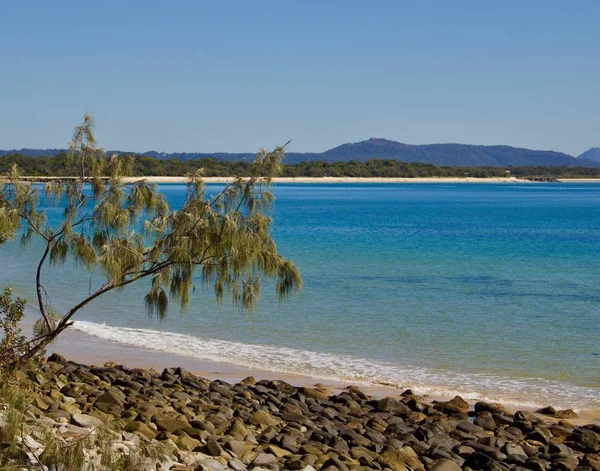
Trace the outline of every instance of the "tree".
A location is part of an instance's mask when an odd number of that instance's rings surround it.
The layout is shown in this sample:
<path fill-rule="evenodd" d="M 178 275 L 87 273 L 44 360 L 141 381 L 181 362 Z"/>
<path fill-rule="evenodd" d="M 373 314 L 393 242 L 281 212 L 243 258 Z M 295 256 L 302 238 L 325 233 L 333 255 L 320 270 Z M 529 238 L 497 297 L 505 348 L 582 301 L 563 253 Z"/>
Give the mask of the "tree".
<path fill-rule="evenodd" d="M 31 183 L 23 181 L 15 164 L 0 186 L 0 244 L 20 234 L 22 243 L 28 247 L 34 238 L 41 239 L 43 248 L 35 273 L 37 303 L 42 316 L 24 354 L 18 360 L 25 361 L 37 354 L 73 323 L 72 317 L 94 299 L 146 278 L 151 280 L 149 291 L 145 297 L 146 308 L 151 315 L 166 316 L 170 299 L 178 302 L 183 309 L 188 305 L 194 274 L 199 272 L 202 281 L 211 284 L 219 302 L 228 294 L 240 308 L 251 309 L 261 290 L 261 276 L 276 280 L 276 292 L 281 299 L 301 288 L 301 277 L 295 265 L 279 254 L 270 230 L 272 220 L 269 213 L 274 198 L 269 189 L 272 177 L 279 174 L 286 146 L 278 146 L 273 151 L 259 150 L 247 178 L 236 178 L 214 197 L 206 195 L 200 171 L 189 175 L 186 198 L 182 208 L 172 210 L 154 185 L 144 181 L 126 184 L 123 177 L 132 161 L 116 155 L 107 158 L 94 139 L 92 117 L 86 112 L 83 122 L 75 128 L 68 158 L 78 171 L 77 177 L 50 181 L 44 185 L 46 202 L 64 208 L 60 224 L 50 225 L 44 212 L 38 208 L 40 189 Z M 64 264 L 70 257 L 86 269 L 101 273 L 103 283 L 56 318 L 43 284 L 43 268 L 49 264 Z"/>

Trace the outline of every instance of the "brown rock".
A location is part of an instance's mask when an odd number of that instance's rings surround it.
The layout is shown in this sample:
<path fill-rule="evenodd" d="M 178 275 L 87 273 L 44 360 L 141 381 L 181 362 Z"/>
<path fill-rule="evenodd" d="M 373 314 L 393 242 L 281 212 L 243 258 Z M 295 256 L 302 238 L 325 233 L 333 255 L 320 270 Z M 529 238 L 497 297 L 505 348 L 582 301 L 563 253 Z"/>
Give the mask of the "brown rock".
<path fill-rule="evenodd" d="M 250 418 L 250 423 L 257 426 L 263 425 L 266 426 L 274 426 L 280 422 L 272 416 L 268 412 L 261 410 L 257 410 Z"/>
<path fill-rule="evenodd" d="M 156 432 L 143 422 L 137 421 L 133 421 L 128 423 L 124 430 L 131 433 L 136 433 L 144 436 L 151 440 L 156 439 Z"/>
<path fill-rule="evenodd" d="M 176 431 L 184 428 L 189 427 L 189 423 L 183 420 L 163 415 L 164 416 L 154 416 L 152 421 L 156 424 L 158 431 L 164 431 L 172 433 Z"/>
<path fill-rule="evenodd" d="M 301 387 L 299 389 L 299 393 L 307 397 L 320 401 L 327 401 L 329 398 L 329 391 L 325 388 L 315 388 Z"/>
<path fill-rule="evenodd" d="M 407 467 L 414 471 L 425 471 L 424 465 L 422 464 L 414 450 L 410 447 L 406 446 L 399 449 L 389 449 L 380 455 L 377 459 L 379 463 L 390 468 L 393 471 L 406 471 Z"/>

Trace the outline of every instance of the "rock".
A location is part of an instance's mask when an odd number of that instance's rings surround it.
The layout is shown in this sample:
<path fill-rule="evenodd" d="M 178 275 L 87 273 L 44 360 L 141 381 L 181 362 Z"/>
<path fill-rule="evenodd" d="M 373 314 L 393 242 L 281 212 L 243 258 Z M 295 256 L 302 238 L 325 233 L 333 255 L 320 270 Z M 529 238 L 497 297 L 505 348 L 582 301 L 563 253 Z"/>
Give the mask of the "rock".
<path fill-rule="evenodd" d="M 152 421 L 156 424 L 158 431 L 165 431 L 171 433 L 184 428 L 189 427 L 189 423 L 185 421 L 167 416 L 154 416 Z"/>
<path fill-rule="evenodd" d="M 301 394 L 307 397 L 320 401 L 327 401 L 329 398 L 329 393 L 326 389 L 322 388 L 314 388 L 302 387 L 297 391 Z"/>
<path fill-rule="evenodd" d="M 235 471 L 246 471 L 247 469 L 246 465 L 240 460 L 236 458 L 235 458 L 227 462 L 228 468 L 229 468 Z"/>
<path fill-rule="evenodd" d="M 429 467 L 429 471 L 461 471 L 461 467 L 455 462 L 449 459 L 440 459 L 433 461 Z"/>
<path fill-rule="evenodd" d="M 62 410 L 58 409 L 50 412 L 46 415 L 54 420 L 58 422 L 62 421 L 63 423 L 67 423 L 70 421 L 71 415 L 69 412 Z"/>
<path fill-rule="evenodd" d="M 507 443 L 502 449 L 503 452 L 507 455 L 523 455 L 527 457 L 527 455 L 521 446 L 517 445 L 513 443 Z"/>
<path fill-rule="evenodd" d="M 180 436 L 176 443 L 179 448 L 186 451 L 193 451 L 201 445 L 200 441 L 190 437 L 186 434 L 182 434 L 184 435 Z"/>
<path fill-rule="evenodd" d="M 483 428 L 484 430 L 489 431 L 495 430 L 497 427 L 497 425 L 493 418 L 492 413 L 488 412 L 485 412 L 478 415 L 473 423 Z"/>
<path fill-rule="evenodd" d="M 585 454 L 580 460 L 580 464 L 581 466 L 585 466 L 591 468 L 592 471 L 600 471 L 600 456 L 596 454 Z"/>
<path fill-rule="evenodd" d="M 265 453 L 263 452 L 259 452 L 253 461 L 252 464 L 258 466 L 271 464 L 277 462 L 277 458 L 274 455 Z"/>
<path fill-rule="evenodd" d="M 527 434 L 527 438 L 530 440 L 534 440 L 544 444 L 548 444 L 552 438 L 552 434 L 547 428 L 540 426 L 536 426 L 533 431 Z"/>
<path fill-rule="evenodd" d="M 555 408 L 552 406 L 548 406 L 537 410 L 536 413 L 542 414 L 544 415 L 555 416 L 556 412 L 557 412 Z"/>
<path fill-rule="evenodd" d="M 600 452 L 600 434 L 586 428 L 581 427 L 574 430 L 567 438 L 571 443 L 573 448 L 586 453 L 596 453 Z"/>
<path fill-rule="evenodd" d="M 217 461 L 213 459 L 203 459 L 196 463 L 196 468 L 194 468 L 194 471 L 225 471 L 226 469 L 222 464 Z"/>
<path fill-rule="evenodd" d="M 291 453 L 290 452 L 279 447 L 271 444 L 266 447 L 266 451 L 274 455 L 278 458 L 282 458 L 291 455 Z"/>
<path fill-rule="evenodd" d="M 65 357 L 57 353 L 52 353 L 48 358 L 48 362 L 55 363 L 57 363 L 63 365 L 67 363 L 67 361 Z"/>
<path fill-rule="evenodd" d="M 446 414 L 451 415 L 465 413 L 469 411 L 469 406 L 467 402 L 463 398 L 459 396 L 455 396 L 452 400 L 444 402 L 439 402 L 435 403 L 434 408 Z"/>
<path fill-rule="evenodd" d="M 468 421 L 462 421 L 457 424 L 457 429 L 476 436 L 480 435 L 481 436 L 486 435 L 485 430 L 480 426 L 475 424 Z"/>
<path fill-rule="evenodd" d="M 37 396 L 33 398 L 33 405 L 35 406 L 42 411 L 44 411 L 48 410 L 49 406 L 49 404 L 42 398 L 38 396 Z"/>
<path fill-rule="evenodd" d="M 561 471 L 574 471 L 577 467 L 579 462 L 577 458 L 571 456 L 563 458 L 554 459 L 551 466 L 552 470 Z"/>
<path fill-rule="evenodd" d="M 536 423 L 540 422 L 540 420 L 533 412 L 527 411 L 517 411 L 513 416 L 515 421 L 522 422 L 527 422 Z"/>
<path fill-rule="evenodd" d="M 482 402 L 478 402 L 474 405 L 474 409 L 476 413 L 483 412 L 490 412 L 493 414 L 503 415 L 507 416 L 511 414 L 500 404 L 496 403 L 489 403 L 481 401 Z"/>
<path fill-rule="evenodd" d="M 223 453 L 223 449 L 219 443 L 217 441 L 213 440 L 208 440 L 205 446 L 203 451 L 208 455 L 211 456 L 219 456 Z"/>
<path fill-rule="evenodd" d="M 340 471 L 350 471 L 348 467 L 348 466 L 336 458 L 329 458 L 328 460 L 324 462 L 321 469 L 324 470 L 332 468 L 332 469 Z"/>
<path fill-rule="evenodd" d="M 97 397 L 96 403 L 100 403 L 117 405 L 122 406 L 124 401 L 123 395 L 117 395 L 113 389 L 104 393 Z"/>
<path fill-rule="evenodd" d="M 238 419 L 237 419 L 235 420 L 234 420 L 227 432 L 228 435 L 236 436 L 236 435 L 243 439 L 247 436 L 249 432 L 242 421 Z"/>
<path fill-rule="evenodd" d="M 71 423 L 78 426 L 82 427 L 95 428 L 102 427 L 104 424 L 102 420 L 96 417 L 94 417 L 84 414 L 80 414 L 74 413 L 71 418 Z"/>
<path fill-rule="evenodd" d="M 482 453 L 476 452 L 471 455 L 467 458 L 463 464 L 463 469 L 469 468 L 473 470 L 492 471 L 508 471 L 510 468 L 498 462 L 489 456 Z"/>
<path fill-rule="evenodd" d="M 399 449 L 389 449 L 380 455 L 377 459 L 379 463 L 390 468 L 393 471 L 405 471 L 407 467 L 414 471 L 424 471 L 425 467 L 420 461 L 414 450 L 410 447 L 406 446 Z"/>
<path fill-rule="evenodd" d="M 32 404 L 26 414 L 29 425 L 42 415 L 62 443 L 70 443 L 112 419 L 122 431 L 114 437 L 113 451 L 119 455 L 150 446 L 161 446 L 161 458 L 141 465 L 139 469 L 197 471 L 277 471 L 282 469 L 296 471 L 362 471 L 370 469 L 385 471 L 458 471 L 462 466 L 467 471 L 489 470 L 494 471 L 599 471 L 600 425 L 575 427 L 564 421 L 547 425 L 535 414 L 523 410 L 512 416 L 500 405 L 481 402 L 475 404 L 475 412 L 468 412 L 468 405 L 460 396 L 445 402 L 428 404 L 420 397 L 407 393 L 400 397 L 371 398 L 355 387 L 334 394 L 317 384 L 312 388 L 297 388 L 283 381 L 250 379 L 235 385 L 196 377 L 182 369 L 168 368 L 161 373 L 151 370 L 136 370 L 110 364 L 100 369 L 66 361 L 41 365 L 41 377 L 30 376 L 34 390 L 27 401 Z M 99 463 L 101 454 L 93 449 L 84 451 L 89 463 Z M 548 408 L 539 412 L 557 416 L 562 412 Z M 45 438 L 31 429 L 31 436 L 42 443 Z M 571 413 L 565 410 L 564 417 L 571 417 Z"/>
<path fill-rule="evenodd" d="M 378 401 L 376 407 L 378 411 L 384 412 L 388 412 L 396 415 L 405 414 L 412 412 L 408 406 L 402 402 L 393 398 L 387 397 Z"/>
<path fill-rule="evenodd" d="M 324 451 L 319 447 L 312 444 L 306 444 L 302 446 L 300 450 L 302 454 L 307 455 L 311 455 L 320 456 L 324 454 Z"/>
<path fill-rule="evenodd" d="M 250 423 L 257 426 L 263 425 L 264 426 L 274 426 L 280 422 L 272 416 L 268 412 L 261 410 L 257 410 L 250 418 Z"/>
<path fill-rule="evenodd" d="M 230 440 L 225 443 L 224 448 L 232 453 L 236 456 L 240 458 L 243 457 L 243 456 L 246 451 L 246 447 L 244 443 L 245 442 L 234 440 Z"/>
<path fill-rule="evenodd" d="M 562 410 L 558 410 L 553 417 L 563 419 L 576 418 L 578 417 L 577 413 L 572 409 L 566 409 Z"/>

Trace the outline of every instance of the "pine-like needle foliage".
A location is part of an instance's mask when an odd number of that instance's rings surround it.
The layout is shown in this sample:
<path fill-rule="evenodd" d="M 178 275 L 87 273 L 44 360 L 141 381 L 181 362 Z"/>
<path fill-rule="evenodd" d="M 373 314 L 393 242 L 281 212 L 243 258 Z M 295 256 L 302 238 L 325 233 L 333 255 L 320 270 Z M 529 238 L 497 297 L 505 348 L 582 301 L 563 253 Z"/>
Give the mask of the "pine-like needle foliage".
<path fill-rule="evenodd" d="M 22 243 L 27 246 L 34 237 L 41 238 L 46 245 L 35 274 L 39 306 L 46 328 L 32 349 L 52 339 L 68 326 L 73 315 L 92 300 L 111 290 L 119 289 L 144 278 L 151 278 L 151 288 L 144 300 L 149 313 L 164 317 L 171 299 L 184 308 L 189 304 L 195 273 L 212 288 L 220 301 L 227 294 L 241 307 L 251 309 L 261 290 L 261 277 L 275 279 L 278 297 L 284 297 L 301 288 L 301 277 L 295 265 L 280 255 L 272 236 L 270 210 L 274 197 L 269 190 L 272 177 L 279 174 L 285 146 L 269 151 L 262 149 L 256 156 L 249 177 L 237 178 L 214 197 L 209 197 L 206 193 L 200 172 L 190 175 L 185 202 L 179 210 L 172 210 L 154 185 L 144 181 L 126 185 L 123 180 L 131 163 L 128 159 L 114 155 L 109 158 L 97 147 L 93 134 L 93 119 L 86 113 L 83 123 L 75 129 L 70 148 L 70 158 L 81 170 L 78 178 L 48 182 L 45 186 L 45 198 L 63 209 L 63 219 L 57 227 L 49 226 L 45 213 L 38 209 L 39 189 L 30 183 L 22 181 L 16 166 L 0 185 L 0 243 L 21 234 Z M 42 267 L 47 264 L 63 264 L 70 256 L 84 267 L 102 275 L 106 279 L 101 286 L 62 315 L 58 322 L 52 319 L 42 281 Z"/>

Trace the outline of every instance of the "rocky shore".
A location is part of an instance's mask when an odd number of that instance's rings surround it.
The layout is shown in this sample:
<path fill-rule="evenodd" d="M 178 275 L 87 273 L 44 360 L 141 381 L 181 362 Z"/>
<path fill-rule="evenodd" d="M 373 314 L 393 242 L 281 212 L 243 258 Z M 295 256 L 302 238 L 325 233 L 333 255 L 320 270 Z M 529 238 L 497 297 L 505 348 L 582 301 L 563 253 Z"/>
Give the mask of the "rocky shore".
<path fill-rule="evenodd" d="M 121 469 L 194 471 L 359 470 L 424 471 L 493 470 L 538 471 L 555 470 L 578 471 L 600 471 L 600 425 L 573 426 L 568 420 L 576 415 L 571 411 L 557 411 L 549 407 L 538 414 L 525 411 L 510 413 L 500 405 L 480 402 L 472 410 L 460 396 L 446 402 L 428 403 L 408 390 L 397 397 L 372 398 L 353 386 L 336 395 L 321 387 L 295 387 L 282 381 L 246 379 L 235 385 L 200 378 L 178 367 L 162 371 L 130 369 L 110 363 L 100 367 L 81 365 L 54 354 L 30 375 L 34 386 L 26 401 L 27 434 L 18 438 L 22 454 L 27 457 L 29 469 L 63 470 L 43 460 L 48 446 L 35 426 L 43 423 L 63 448 L 87 440 L 92 444 L 82 451 L 85 458 L 79 469 Z M 129 457 L 121 468 L 102 467 L 108 455 Z M 108 439 L 108 445 L 94 447 L 92 438 L 102 432 Z"/>

